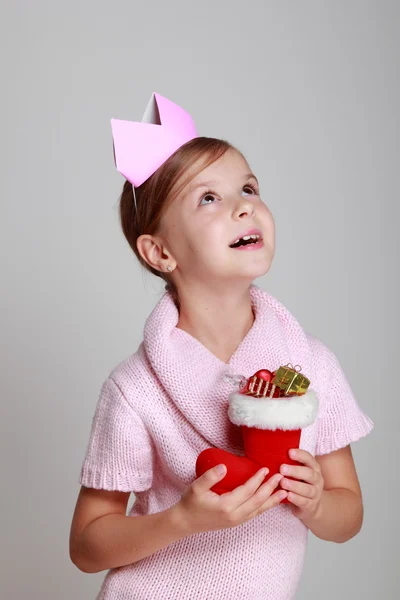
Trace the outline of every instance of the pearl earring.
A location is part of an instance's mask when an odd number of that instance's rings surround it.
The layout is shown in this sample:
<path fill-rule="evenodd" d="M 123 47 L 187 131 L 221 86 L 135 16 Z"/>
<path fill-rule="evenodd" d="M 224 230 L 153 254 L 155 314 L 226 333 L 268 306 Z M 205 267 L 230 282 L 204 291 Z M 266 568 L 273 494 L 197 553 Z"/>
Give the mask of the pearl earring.
<path fill-rule="evenodd" d="M 167 269 L 170 273 L 172 271 L 172 267 L 169 265 L 168 264 Z"/>

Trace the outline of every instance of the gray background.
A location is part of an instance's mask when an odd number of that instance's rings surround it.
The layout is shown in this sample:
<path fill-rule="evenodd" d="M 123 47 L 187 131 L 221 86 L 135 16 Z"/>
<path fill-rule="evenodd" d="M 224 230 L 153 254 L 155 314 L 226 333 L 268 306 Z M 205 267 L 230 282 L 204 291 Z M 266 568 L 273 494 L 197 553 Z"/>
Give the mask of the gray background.
<path fill-rule="evenodd" d="M 153 90 L 183 105 L 194 117 L 200 134 L 227 137 L 246 154 L 277 223 L 277 251 L 270 273 L 256 282 L 283 302 L 307 329 L 323 340 L 337 355 L 361 406 L 375 422 L 375 432 L 352 447 L 364 493 L 365 517 L 362 533 L 344 545 L 325 543 L 311 536 L 299 599 L 399 598 L 400 590 L 394 567 L 398 566 L 398 424 L 400 400 L 398 390 L 398 272 L 399 168 L 399 3 L 387 1 L 201 2 L 43 2 L 3 2 L 1 9 L 2 124 L 1 231 L 2 290 L 1 297 L 1 505 L 2 524 L 1 597 L 8 600 L 94 599 L 105 573 L 84 575 L 68 560 L 68 534 L 78 490 L 78 477 L 101 384 L 114 366 L 133 352 L 141 340 L 144 321 L 163 291 L 158 281 L 142 274 L 118 226 L 117 201 L 123 181 L 113 165 L 110 118 L 139 119 Z"/>

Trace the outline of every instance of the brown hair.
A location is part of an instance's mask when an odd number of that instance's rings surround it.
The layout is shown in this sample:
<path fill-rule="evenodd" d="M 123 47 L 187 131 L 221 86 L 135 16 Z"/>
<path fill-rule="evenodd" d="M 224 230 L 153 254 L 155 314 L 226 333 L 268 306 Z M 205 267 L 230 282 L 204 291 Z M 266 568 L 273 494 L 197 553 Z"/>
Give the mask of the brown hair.
<path fill-rule="evenodd" d="M 228 142 L 220 139 L 205 137 L 197 137 L 182 146 L 148 179 L 140 186 L 134 189 L 137 203 L 137 211 L 135 207 L 132 185 L 129 181 L 125 181 L 119 202 L 120 220 L 123 232 L 129 244 L 143 267 L 166 282 L 166 289 L 171 293 L 175 303 L 179 307 L 178 292 L 169 274 L 153 269 L 139 254 L 136 243 L 139 236 L 146 234 L 155 235 L 159 229 L 162 217 L 171 202 L 187 183 L 205 168 L 223 156 L 227 150 L 234 147 Z M 200 164 L 197 172 L 191 173 L 190 177 L 184 177 L 185 172 L 193 166 L 201 158 L 205 159 Z"/>

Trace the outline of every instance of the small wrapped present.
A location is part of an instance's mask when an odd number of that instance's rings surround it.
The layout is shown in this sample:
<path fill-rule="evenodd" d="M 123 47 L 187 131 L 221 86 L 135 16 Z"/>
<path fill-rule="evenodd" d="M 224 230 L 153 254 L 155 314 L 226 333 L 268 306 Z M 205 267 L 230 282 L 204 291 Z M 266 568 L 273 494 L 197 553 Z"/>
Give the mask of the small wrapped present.
<path fill-rule="evenodd" d="M 310 380 L 305 377 L 300 371 L 300 367 L 298 365 L 294 367 L 289 363 L 287 365 L 279 367 L 275 373 L 273 378 L 272 383 L 282 390 L 283 395 L 287 396 L 292 394 L 299 395 L 303 395 L 307 390 L 310 384 Z"/>

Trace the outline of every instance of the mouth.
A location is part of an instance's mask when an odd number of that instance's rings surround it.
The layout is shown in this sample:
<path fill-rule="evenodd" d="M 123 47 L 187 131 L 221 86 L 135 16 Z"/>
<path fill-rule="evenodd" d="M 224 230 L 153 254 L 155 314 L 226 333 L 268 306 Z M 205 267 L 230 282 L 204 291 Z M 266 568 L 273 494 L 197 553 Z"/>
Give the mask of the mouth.
<path fill-rule="evenodd" d="M 228 246 L 231 248 L 250 248 L 254 249 L 259 248 L 263 246 L 263 239 L 262 234 L 260 230 L 253 230 L 246 233 L 239 237 L 233 242 Z"/>

